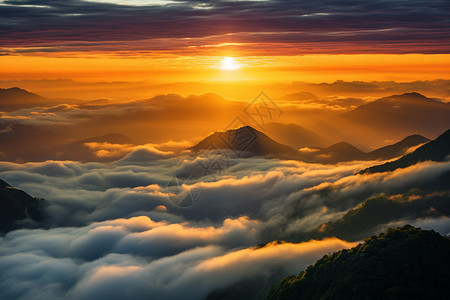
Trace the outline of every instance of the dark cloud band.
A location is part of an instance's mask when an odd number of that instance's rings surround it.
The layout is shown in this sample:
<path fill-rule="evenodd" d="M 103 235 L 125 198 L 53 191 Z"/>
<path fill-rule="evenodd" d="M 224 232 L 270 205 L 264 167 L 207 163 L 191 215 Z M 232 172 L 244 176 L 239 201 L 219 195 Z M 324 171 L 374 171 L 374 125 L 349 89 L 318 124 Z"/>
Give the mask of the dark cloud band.
<path fill-rule="evenodd" d="M 163 51 L 172 50 L 182 52 L 200 50 L 191 48 L 208 42 L 202 39 L 210 39 L 214 43 L 235 42 L 250 43 L 253 54 L 267 54 L 267 50 L 275 46 L 284 50 L 286 54 L 367 52 L 384 53 L 450 53 L 450 46 L 446 38 L 449 34 L 450 6 L 449 1 L 386 1 L 380 0 L 362 1 L 316 1 L 312 2 L 272 1 L 216 1 L 212 2 L 190 1 L 165 2 L 161 5 L 137 6 L 75 0 L 57 1 L 29 0 L 25 1 L 9 0 L 0 5 L 0 47 L 5 48 L 4 53 L 76 51 Z M 28 47 L 39 47 L 28 51 Z"/>

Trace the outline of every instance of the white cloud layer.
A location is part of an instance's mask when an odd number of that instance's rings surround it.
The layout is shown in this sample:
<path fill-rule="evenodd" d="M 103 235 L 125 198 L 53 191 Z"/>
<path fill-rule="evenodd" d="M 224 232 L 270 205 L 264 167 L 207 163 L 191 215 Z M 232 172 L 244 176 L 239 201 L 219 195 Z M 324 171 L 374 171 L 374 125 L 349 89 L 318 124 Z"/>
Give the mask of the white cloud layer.
<path fill-rule="evenodd" d="M 0 295 L 2 299 L 96 299 L 100 298 L 117 299 L 201 299 L 214 289 L 227 286 L 249 276 L 270 276 L 272 271 L 282 269 L 285 274 L 295 273 L 310 264 L 323 255 L 344 248 L 348 248 L 354 245 L 334 238 L 320 241 L 313 241 L 296 244 L 269 244 L 261 248 L 246 247 L 230 248 L 233 244 L 241 242 L 248 245 L 255 241 L 253 235 L 259 223 L 246 218 L 226 219 L 220 227 L 193 227 L 186 224 L 171 224 L 164 222 L 155 222 L 146 216 L 100 222 L 82 227 L 55 228 L 48 230 L 17 230 L 0 239 Z"/>
<path fill-rule="evenodd" d="M 0 162 L 0 178 L 36 197 L 43 197 L 49 200 L 47 229 L 15 230 L 0 239 L 0 299 L 180 299 L 202 299 L 214 289 L 228 286 L 240 280 L 254 276 L 268 277 L 275 271 L 285 275 L 296 274 L 324 254 L 354 245 L 335 238 L 327 240 L 276 244 L 270 241 L 289 239 L 296 234 L 308 232 L 323 223 L 337 218 L 369 197 L 382 193 L 399 194 L 424 186 L 450 171 L 450 162 L 439 163 L 425 162 L 409 168 L 393 172 L 367 175 L 354 175 L 360 170 L 370 166 L 374 162 L 354 162 L 335 165 L 324 165 L 256 158 L 244 159 L 229 158 L 228 168 L 212 175 L 201 167 L 217 158 L 209 157 L 175 156 L 167 150 L 143 148 L 134 151 L 122 160 L 110 164 L 51 161 L 25 164 Z M 448 219 L 404 221 L 448 233 Z M 191 207 L 176 205 L 180 195 L 188 197 L 199 196 Z M 253 246 L 270 242 L 267 246 L 259 248 Z"/>

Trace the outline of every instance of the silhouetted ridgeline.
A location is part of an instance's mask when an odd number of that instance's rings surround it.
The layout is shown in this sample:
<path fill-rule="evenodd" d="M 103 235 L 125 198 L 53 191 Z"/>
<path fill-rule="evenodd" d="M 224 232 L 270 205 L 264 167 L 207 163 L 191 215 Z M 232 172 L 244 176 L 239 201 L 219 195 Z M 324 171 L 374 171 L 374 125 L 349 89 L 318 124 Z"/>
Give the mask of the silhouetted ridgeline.
<path fill-rule="evenodd" d="M 364 152 L 350 144 L 345 142 L 340 142 L 332 145 L 326 148 L 311 148 L 310 151 L 299 151 L 287 145 L 281 144 L 272 139 L 265 134 L 249 126 L 245 126 L 240 128 L 228 130 L 224 132 L 216 132 L 207 137 L 194 146 L 187 149 L 197 153 L 220 149 L 229 150 L 242 157 L 261 156 L 284 159 L 292 159 L 315 163 L 334 163 L 357 160 L 388 159 L 403 155 L 409 149 L 429 141 L 427 138 L 419 135 L 411 135 L 392 145 L 383 147 L 369 153 Z M 278 125 L 274 128 L 284 128 L 284 126 Z"/>
<path fill-rule="evenodd" d="M 420 147 L 413 152 L 404 156 L 397 160 L 380 165 L 371 167 L 360 172 L 361 173 L 373 173 L 382 172 L 393 171 L 399 168 L 405 168 L 415 164 L 419 162 L 428 161 L 446 161 L 450 154 L 450 128 L 436 139 Z"/>
<path fill-rule="evenodd" d="M 240 156 L 242 155 L 247 157 L 255 155 L 260 156 L 266 156 L 289 159 L 294 159 L 299 157 L 298 151 L 286 145 L 281 144 L 273 140 L 263 133 L 249 126 L 245 126 L 240 128 L 228 130 L 224 132 L 216 132 L 201 141 L 196 145 L 188 149 L 197 152 L 219 149 L 224 149 L 233 151 Z"/>
<path fill-rule="evenodd" d="M 329 256 L 325 256 L 297 276 L 288 276 L 271 289 L 268 300 L 311 299 L 432 299 L 450 299 L 450 289 L 448 285 L 450 281 L 450 239 L 432 231 L 427 231 L 407 225 L 396 229 L 390 229 L 385 233 L 371 237 L 352 249 L 339 251 Z"/>
<path fill-rule="evenodd" d="M 35 227 L 38 223 L 43 221 L 45 217 L 44 208 L 47 204 L 46 200 L 39 198 L 34 198 L 23 191 L 12 187 L 7 183 L 0 179 L 0 234 L 10 231 L 10 230 L 22 227 Z"/>

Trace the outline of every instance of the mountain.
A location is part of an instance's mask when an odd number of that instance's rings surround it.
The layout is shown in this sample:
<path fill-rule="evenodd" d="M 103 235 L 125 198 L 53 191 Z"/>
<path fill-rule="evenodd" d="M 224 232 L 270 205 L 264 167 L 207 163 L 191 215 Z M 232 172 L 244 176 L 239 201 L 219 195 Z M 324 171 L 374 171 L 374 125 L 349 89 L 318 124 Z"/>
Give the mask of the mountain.
<path fill-rule="evenodd" d="M 286 145 L 276 142 L 265 134 L 249 126 L 245 126 L 238 129 L 229 130 L 224 132 L 216 132 L 204 139 L 193 147 L 188 149 L 196 153 L 203 151 L 213 151 L 219 149 L 223 149 L 233 151 L 237 156 L 244 157 L 255 156 L 253 155 L 274 157 L 282 159 L 293 159 L 316 163 L 334 163 L 357 160 L 386 159 L 397 157 L 404 153 L 407 149 L 421 144 L 428 139 L 418 135 L 410 136 L 395 144 L 378 149 L 370 153 L 366 153 L 348 143 L 344 142 L 337 143 L 327 148 L 310 148 L 303 151 L 298 151 Z M 289 136 L 289 140 L 294 140 L 297 132 L 299 141 L 306 136 L 310 135 L 310 132 L 297 125 L 288 125 L 275 123 L 267 124 L 268 132 L 279 132 L 284 131 L 285 137 Z"/>
<path fill-rule="evenodd" d="M 16 87 L 12 87 L 14 88 L 0 89 L 0 111 L 13 111 L 20 108 L 32 107 L 36 103 L 48 102 L 48 99 L 27 91 L 23 89 Z"/>
<path fill-rule="evenodd" d="M 43 199 L 34 198 L 21 190 L 14 188 L 4 181 L 0 179 L 0 233 L 4 233 L 18 227 L 22 227 L 23 226 L 28 227 L 33 225 L 33 223 L 43 221 L 45 217 L 44 208 L 48 203 Z"/>
<path fill-rule="evenodd" d="M 314 299 L 427 299 L 450 299 L 450 290 L 447 285 L 450 280 L 450 239 L 432 231 L 423 230 L 408 225 L 395 229 L 390 229 L 385 233 L 368 238 L 364 242 L 351 249 L 338 251 L 330 255 L 326 255 L 297 276 L 289 276 L 272 288 L 267 300 Z"/>
<path fill-rule="evenodd" d="M 294 94 L 289 94 L 279 98 L 280 101 L 298 101 L 300 102 L 312 100 L 319 100 L 319 98 L 315 95 L 309 92 L 303 91 L 302 92 L 292 93 Z"/>
<path fill-rule="evenodd" d="M 361 174 L 368 173 L 373 173 L 382 172 L 393 171 L 399 168 L 405 168 L 409 166 L 413 165 L 419 162 L 428 161 L 435 161 L 440 162 L 448 160 L 450 153 L 450 128 L 436 139 L 420 147 L 413 152 L 406 155 L 394 161 L 379 165 L 368 168 L 360 172 Z"/>
<path fill-rule="evenodd" d="M 401 95 L 396 95 L 382 98 L 368 104 L 362 105 L 331 120 L 329 124 L 332 124 L 348 137 L 343 139 L 353 143 L 352 137 L 357 137 L 363 139 L 368 137 L 372 140 L 400 139 L 407 135 L 416 134 L 433 137 L 450 127 L 450 105 L 445 103 L 428 98 L 418 93 L 406 93 Z"/>
<path fill-rule="evenodd" d="M 348 143 L 344 142 L 340 142 L 333 145 L 327 148 L 320 149 L 313 154 L 317 157 L 314 159 L 318 162 L 334 163 L 346 161 L 359 160 L 363 160 L 367 159 L 367 154 L 354 146 Z"/>
<path fill-rule="evenodd" d="M 307 147 L 323 147 L 329 144 L 327 140 L 313 131 L 304 128 L 298 125 L 294 124 L 270 123 L 265 125 L 266 133 L 281 143 L 288 145 L 297 149 Z"/>
<path fill-rule="evenodd" d="M 122 134 L 114 133 L 109 133 L 111 134 L 101 135 L 103 136 L 94 137 L 78 141 L 70 145 L 83 145 L 87 143 L 94 143 L 92 142 L 99 143 L 122 144 L 135 144 L 135 142 L 128 137 Z"/>
<path fill-rule="evenodd" d="M 294 159 L 299 158 L 300 155 L 298 151 L 286 145 L 281 144 L 273 140 L 263 133 L 249 126 L 245 126 L 240 128 L 228 130 L 224 132 L 216 132 L 201 141 L 196 145 L 188 149 L 196 153 L 208 151 L 225 150 L 233 151 L 238 157 L 259 156 L 266 156 L 287 159 Z"/>
<path fill-rule="evenodd" d="M 66 131 L 53 126 L 41 126 L 33 124 L 25 124 L 2 122 L 0 118 L 0 159 L 17 162 L 32 161 L 42 161 L 50 159 L 55 159 L 55 147 L 60 143 L 66 139 Z"/>
<path fill-rule="evenodd" d="M 394 144 L 380 148 L 368 153 L 362 151 L 356 147 L 348 143 L 344 142 L 337 143 L 327 148 L 317 148 L 315 152 L 311 152 L 309 159 L 310 162 L 329 163 L 334 163 L 357 160 L 386 160 L 401 156 L 406 153 L 406 151 L 413 147 L 420 145 L 429 141 L 428 139 L 420 135 L 411 135 Z"/>
<path fill-rule="evenodd" d="M 416 135 L 411 135 L 396 143 L 392 145 L 386 146 L 373 151 L 367 154 L 373 159 L 389 159 L 400 156 L 406 154 L 407 150 L 413 147 L 429 142 L 430 140 L 420 135 L 414 134 Z"/>
<path fill-rule="evenodd" d="M 283 102 L 293 103 L 316 106 L 320 104 L 322 108 L 334 108 L 338 107 L 341 109 L 350 110 L 367 102 L 362 99 L 356 98 L 343 98 L 334 96 L 330 97 L 320 98 L 312 93 L 306 92 L 299 92 L 284 96 L 278 99 L 278 101 Z"/>

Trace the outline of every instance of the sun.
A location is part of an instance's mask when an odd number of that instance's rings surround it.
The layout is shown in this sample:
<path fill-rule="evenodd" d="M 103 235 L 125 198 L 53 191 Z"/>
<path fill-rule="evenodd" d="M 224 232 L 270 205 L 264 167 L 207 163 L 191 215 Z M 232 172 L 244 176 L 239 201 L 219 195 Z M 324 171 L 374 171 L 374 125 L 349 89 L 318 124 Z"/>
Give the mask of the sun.
<path fill-rule="evenodd" d="M 223 58 L 220 69 L 225 70 L 236 70 L 240 68 L 241 66 L 235 62 L 234 58 L 230 57 L 227 57 Z"/>

